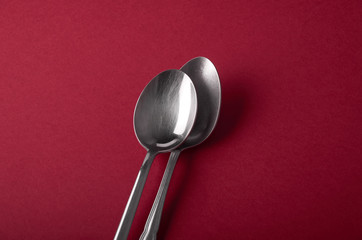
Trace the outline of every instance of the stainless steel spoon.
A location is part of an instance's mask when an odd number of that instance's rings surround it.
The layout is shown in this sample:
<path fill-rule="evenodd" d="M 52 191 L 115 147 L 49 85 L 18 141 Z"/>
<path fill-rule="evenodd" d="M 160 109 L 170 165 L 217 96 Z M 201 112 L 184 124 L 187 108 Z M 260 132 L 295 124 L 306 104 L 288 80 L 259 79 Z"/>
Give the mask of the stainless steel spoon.
<path fill-rule="evenodd" d="M 189 134 L 194 123 L 197 109 L 197 101 L 196 92 L 193 83 L 187 74 L 179 70 L 168 70 L 161 73 L 151 80 L 141 94 L 136 105 L 134 115 L 134 129 L 139 142 L 148 151 L 137 177 L 125 209 L 114 240 L 126 240 L 143 190 L 150 168 L 154 158 L 158 153 L 163 152 L 170 151 L 178 147 L 186 138 Z"/>
<path fill-rule="evenodd" d="M 204 57 L 197 57 L 186 63 L 180 70 L 184 72 L 190 77 L 194 84 L 197 92 L 198 110 L 193 128 L 190 134 L 184 142 L 176 149 L 172 151 L 156 197 L 149 215 L 143 232 L 139 240 L 156 240 L 164 203 L 171 176 L 179 155 L 182 150 L 199 144 L 205 140 L 212 132 L 216 124 L 219 113 L 221 101 L 221 88 L 219 78 L 216 69 L 210 60 Z"/>

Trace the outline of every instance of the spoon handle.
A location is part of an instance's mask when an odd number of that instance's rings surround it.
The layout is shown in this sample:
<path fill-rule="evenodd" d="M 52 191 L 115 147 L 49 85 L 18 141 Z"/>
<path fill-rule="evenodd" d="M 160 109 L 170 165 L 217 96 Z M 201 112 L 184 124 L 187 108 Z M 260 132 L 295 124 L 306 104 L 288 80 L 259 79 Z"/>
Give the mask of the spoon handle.
<path fill-rule="evenodd" d="M 114 240 L 126 240 L 128 236 L 131 225 L 136 212 L 137 207 L 139 203 L 140 199 L 147 177 L 154 158 L 158 154 L 150 151 L 146 154 L 144 161 L 138 174 L 134 185 L 130 195 L 126 206 L 116 233 Z"/>
<path fill-rule="evenodd" d="M 163 207 L 168 188 L 174 168 L 176 164 L 178 157 L 181 151 L 179 150 L 175 150 L 171 152 L 169 160 L 158 191 L 154 202 L 152 208 L 150 212 L 143 232 L 139 240 L 156 240 L 161 218 L 162 212 Z"/>

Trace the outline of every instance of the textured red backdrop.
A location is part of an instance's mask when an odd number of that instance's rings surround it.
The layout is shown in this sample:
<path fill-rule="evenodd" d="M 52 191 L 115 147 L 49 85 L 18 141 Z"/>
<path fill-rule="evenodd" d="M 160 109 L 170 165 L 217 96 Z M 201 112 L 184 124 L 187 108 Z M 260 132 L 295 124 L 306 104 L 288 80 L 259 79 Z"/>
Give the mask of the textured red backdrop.
<path fill-rule="evenodd" d="M 222 86 L 222 111 L 215 132 L 199 147 L 183 152 L 176 167 L 167 198 L 158 239 L 362 239 L 362 4 L 361 0 L 349 1 L 239 1 L 103 1 L 92 1 L 0 1 L 0 239 L 52 239 L 85 240 L 112 239 L 115 233 L 136 176 L 146 152 L 138 143 L 133 131 L 133 109 L 140 93 L 149 80 L 163 70 L 180 67 L 193 57 L 204 56 L 213 61 L 219 72 Z M 130 239 L 138 239 L 151 206 L 164 170 L 168 155 L 164 154 L 155 160 L 131 230 Z"/>

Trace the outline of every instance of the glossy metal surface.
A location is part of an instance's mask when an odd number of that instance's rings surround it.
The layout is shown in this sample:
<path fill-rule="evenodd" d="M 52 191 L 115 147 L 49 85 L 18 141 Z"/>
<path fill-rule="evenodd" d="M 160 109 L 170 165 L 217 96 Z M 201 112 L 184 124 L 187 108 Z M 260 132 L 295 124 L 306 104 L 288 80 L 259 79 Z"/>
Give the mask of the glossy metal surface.
<path fill-rule="evenodd" d="M 161 73 L 152 80 L 146 87 L 138 100 L 134 115 L 134 128 L 139 142 L 147 149 L 153 151 L 168 151 L 177 147 L 184 141 L 189 134 L 195 121 L 197 106 L 197 99 L 195 89 L 191 79 L 185 73 L 178 70 L 169 70 Z"/>
<path fill-rule="evenodd" d="M 177 148 L 182 149 L 192 147 L 201 143 L 211 134 L 217 122 L 220 110 L 221 102 L 221 89 L 220 80 L 216 68 L 210 60 L 204 57 L 197 57 L 186 63 L 180 70 L 184 72 L 190 77 L 196 89 L 198 105 L 198 110 L 193 128 L 186 140 Z"/>
<path fill-rule="evenodd" d="M 192 131 L 185 141 L 176 149 L 171 154 L 165 172 L 156 197 L 148 218 L 143 232 L 140 238 L 142 240 L 156 240 L 164 203 L 171 177 L 179 155 L 182 150 L 199 144 L 205 140 L 212 132 L 216 124 L 219 114 L 221 102 L 221 89 L 219 77 L 215 67 L 210 60 L 204 57 L 197 57 L 186 63 L 181 69 L 184 72 L 190 77 L 193 82 L 197 92 L 198 110 L 195 122 Z"/>
<path fill-rule="evenodd" d="M 126 240 L 147 178 L 151 166 L 154 158 L 159 152 L 171 151 L 180 145 L 186 138 L 190 132 L 194 123 L 197 109 L 197 100 L 195 88 L 190 78 L 184 72 L 177 70 L 169 70 L 161 73 L 154 78 L 145 88 L 141 94 L 136 105 L 134 116 L 134 130 L 139 141 L 148 151 L 137 177 L 115 236 L 114 240 Z"/>

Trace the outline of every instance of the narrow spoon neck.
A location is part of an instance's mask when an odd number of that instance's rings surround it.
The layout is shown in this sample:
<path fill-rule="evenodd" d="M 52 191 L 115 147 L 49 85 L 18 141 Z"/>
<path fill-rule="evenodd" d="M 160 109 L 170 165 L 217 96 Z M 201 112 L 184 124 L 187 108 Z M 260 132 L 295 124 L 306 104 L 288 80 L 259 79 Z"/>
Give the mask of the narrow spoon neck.
<path fill-rule="evenodd" d="M 147 159 L 152 159 L 156 157 L 156 155 L 160 154 L 159 153 L 158 151 L 150 150 L 148 150 L 144 160 L 145 161 L 149 160 Z"/>

